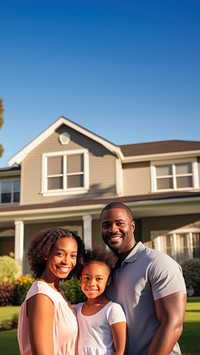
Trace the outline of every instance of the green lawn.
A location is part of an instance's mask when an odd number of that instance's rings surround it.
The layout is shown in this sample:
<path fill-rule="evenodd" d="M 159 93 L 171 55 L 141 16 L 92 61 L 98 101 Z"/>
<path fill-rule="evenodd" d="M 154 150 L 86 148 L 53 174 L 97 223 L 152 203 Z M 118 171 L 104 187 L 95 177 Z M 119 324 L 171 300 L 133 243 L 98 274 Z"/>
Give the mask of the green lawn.
<path fill-rule="evenodd" d="M 199 338 L 200 332 L 200 298 L 196 299 L 192 299 L 188 300 L 185 318 L 184 325 L 184 329 L 180 339 L 179 340 L 179 344 L 181 348 L 182 355 L 200 355 L 200 342 Z M 0 342 L 1 346 L 0 347 L 1 355 L 19 355 L 19 351 L 17 341 L 17 332 L 15 328 L 14 330 L 4 331 L 0 331 Z M 19 307 L 0 307 L 0 321 L 7 319 L 11 319 L 13 314 L 18 312 Z"/>
<path fill-rule="evenodd" d="M 192 299 L 188 300 L 185 317 L 184 324 L 183 332 L 180 339 L 179 340 L 179 344 L 181 348 L 182 352 L 183 355 L 199 355 L 200 353 L 200 342 L 199 338 L 200 334 L 200 298 L 196 299 Z"/>

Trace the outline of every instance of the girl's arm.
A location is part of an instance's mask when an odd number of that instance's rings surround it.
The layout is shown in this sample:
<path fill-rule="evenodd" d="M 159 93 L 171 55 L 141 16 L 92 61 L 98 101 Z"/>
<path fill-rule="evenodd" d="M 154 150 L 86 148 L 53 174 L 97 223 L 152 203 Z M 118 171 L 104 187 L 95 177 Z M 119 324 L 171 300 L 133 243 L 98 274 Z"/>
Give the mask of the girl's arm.
<path fill-rule="evenodd" d="M 29 333 L 32 352 L 33 355 L 53 355 L 54 353 L 53 330 L 54 306 L 52 302 L 46 295 L 42 294 L 37 294 L 29 299 L 27 302 L 27 312 L 29 324 Z"/>
<path fill-rule="evenodd" d="M 115 352 L 114 355 L 124 355 L 126 352 L 126 333 L 127 327 L 126 322 L 119 322 L 111 325 L 111 329 L 114 345 Z"/>

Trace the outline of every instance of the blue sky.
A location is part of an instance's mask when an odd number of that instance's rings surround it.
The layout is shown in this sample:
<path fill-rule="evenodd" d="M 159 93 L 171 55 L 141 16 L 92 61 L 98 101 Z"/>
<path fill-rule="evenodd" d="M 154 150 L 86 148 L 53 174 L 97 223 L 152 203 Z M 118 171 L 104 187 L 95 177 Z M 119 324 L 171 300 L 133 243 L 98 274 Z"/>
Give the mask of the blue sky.
<path fill-rule="evenodd" d="M 153 0 L 127 1 L 95 0 L 91 1 L 45 0 L 8 0 L 1 3 L 0 16 L 0 41 L 1 45 L 0 64 L 0 96 L 3 100 L 4 108 L 4 124 L 0 131 L 0 141 L 5 151 L 0 161 L 0 167 L 8 166 L 8 161 L 49 126 L 62 116 L 67 118 L 117 145 L 177 139 L 199 141 L 200 137 L 200 0 Z"/>

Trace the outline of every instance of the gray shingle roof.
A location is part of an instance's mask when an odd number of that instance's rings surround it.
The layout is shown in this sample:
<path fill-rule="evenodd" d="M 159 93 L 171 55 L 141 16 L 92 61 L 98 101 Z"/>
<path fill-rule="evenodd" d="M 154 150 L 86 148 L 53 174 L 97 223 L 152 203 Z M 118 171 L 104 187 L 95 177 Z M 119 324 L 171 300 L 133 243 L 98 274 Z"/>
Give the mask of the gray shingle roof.
<path fill-rule="evenodd" d="M 200 141 L 187 141 L 175 140 L 171 140 L 169 141 L 163 141 L 144 143 L 121 145 L 120 147 L 125 157 L 154 154 L 170 153 L 187 151 L 200 150 Z"/>

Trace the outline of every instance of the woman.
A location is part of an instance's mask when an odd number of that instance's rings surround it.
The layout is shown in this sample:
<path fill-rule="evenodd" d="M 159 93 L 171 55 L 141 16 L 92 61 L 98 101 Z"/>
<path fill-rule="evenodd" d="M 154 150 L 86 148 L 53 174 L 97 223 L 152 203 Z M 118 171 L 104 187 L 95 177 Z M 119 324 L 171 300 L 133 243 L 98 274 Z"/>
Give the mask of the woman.
<path fill-rule="evenodd" d="M 59 287 L 59 281 L 68 277 L 75 268 L 77 264 L 81 263 L 84 250 L 84 245 L 80 237 L 66 229 L 55 227 L 51 227 L 38 232 L 32 239 L 28 252 L 28 258 L 31 268 L 37 279 L 28 291 L 25 301 L 21 304 L 18 325 L 18 341 L 21 355 L 39 354 L 46 355 L 73 355 L 76 351 L 78 328 L 76 317 L 73 309 L 65 298 L 63 292 Z"/>

